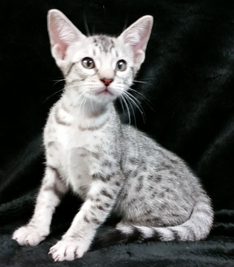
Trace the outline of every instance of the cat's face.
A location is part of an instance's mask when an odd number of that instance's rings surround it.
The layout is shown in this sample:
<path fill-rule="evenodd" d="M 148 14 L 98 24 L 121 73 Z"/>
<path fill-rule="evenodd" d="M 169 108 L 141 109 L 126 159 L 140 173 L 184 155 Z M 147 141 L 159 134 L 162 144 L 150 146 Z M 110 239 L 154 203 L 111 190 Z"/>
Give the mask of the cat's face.
<path fill-rule="evenodd" d="M 117 38 L 113 38 L 106 36 L 94 36 L 87 38 L 81 42 L 72 45 L 67 51 L 67 58 L 72 65 L 70 63 L 64 72 L 68 86 L 76 87 L 79 94 L 82 94 L 93 101 L 104 103 L 112 101 L 125 92 L 131 85 L 138 67 L 134 62 L 133 53 L 129 45 L 123 43 Z M 65 73 L 67 69 L 68 73 Z"/>
<path fill-rule="evenodd" d="M 144 60 L 145 54 L 144 52 L 150 35 L 152 24 L 152 17 L 148 16 L 143 17 L 136 22 L 122 33 L 118 38 L 114 38 L 102 35 L 87 37 L 80 32 L 59 10 L 50 10 L 48 18 L 50 39 L 52 52 L 57 64 L 63 72 L 67 85 L 65 90 L 73 90 L 73 95 L 76 94 L 77 101 L 89 102 L 93 105 L 95 103 L 106 104 L 125 94 L 127 90 L 131 85 L 135 75 Z"/>

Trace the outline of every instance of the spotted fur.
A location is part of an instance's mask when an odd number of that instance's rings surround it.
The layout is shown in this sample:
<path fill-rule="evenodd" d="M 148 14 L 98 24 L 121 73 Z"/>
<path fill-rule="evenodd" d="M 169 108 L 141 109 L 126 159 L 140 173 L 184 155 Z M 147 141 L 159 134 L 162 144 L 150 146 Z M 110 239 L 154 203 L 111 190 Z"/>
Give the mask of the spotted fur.
<path fill-rule="evenodd" d="M 50 10 L 48 18 L 48 25 L 52 54 L 66 79 L 66 85 L 62 97 L 51 109 L 44 131 L 44 143 L 46 155 L 46 165 L 44 178 L 39 192 L 33 217 L 28 224 L 15 231 L 13 238 L 21 245 L 36 245 L 40 242 L 49 234 L 52 215 L 65 193 L 70 189 L 84 200 L 82 207 L 75 217 L 70 227 L 59 242 L 51 248 L 50 253 L 55 261 L 70 260 L 81 257 L 88 250 L 98 228 L 111 213 L 116 214 L 122 218 L 116 228 L 106 233 L 100 240 L 107 244 L 115 241 L 126 242 L 152 240 L 168 241 L 173 240 L 200 240 L 206 238 L 212 225 L 213 215 L 210 200 L 197 179 L 182 160 L 133 127 L 121 124 L 119 117 L 113 105 L 113 101 L 118 97 L 127 97 L 127 91 L 141 65 L 144 60 L 146 46 L 150 35 L 152 24 L 152 17 L 146 16 L 141 18 L 122 33 L 117 39 L 103 35 L 86 37 L 58 10 Z M 126 69 L 120 70 L 117 65 L 120 60 L 124 60 Z M 92 59 L 87 67 L 84 62 L 85 58 Z"/>

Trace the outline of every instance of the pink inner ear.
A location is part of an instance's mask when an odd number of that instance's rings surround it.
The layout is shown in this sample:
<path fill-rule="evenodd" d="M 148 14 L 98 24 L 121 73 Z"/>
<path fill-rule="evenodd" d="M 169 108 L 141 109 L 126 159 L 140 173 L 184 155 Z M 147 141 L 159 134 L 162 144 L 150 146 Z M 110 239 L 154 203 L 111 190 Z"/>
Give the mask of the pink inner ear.
<path fill-rule="evenodd" d="M 139 28 L 135 30 L 137 30 L 136 33 L 138 35 L 139 41 L 132 45 L 134 52 L 134 53 L 138 54 L 139 50 L 141 50 L 145 51 L 149 37 L 150 33 L 150 30 L 149 25 L 145 25 L 145 27 Z"/>
<path fill-rule="evenodd" d="M 56 48 L 57 52 L 57 55 L 59 55 L 60 59 L 64 60 L 64 59 L 66 55 L 66 51 L 68 46 L 65 44 L 60 44 L 59 45 L 58 44 Z"/>
<path fill-rule="evenodd" d="M 57 54 L 62 58 L 60 59 L 64 59 L 66 55 L 66 51 L 68 46 L 69 45 L 65 43 L 60 36 L 59 30 L 58 27 L 58 23 L 56 26 L 56 19 L 52 18 L 51 18 L 49 30 L 51 39 L 51 45 L 53 46 L 57 45 L 56 50 L 57 50 Z"/>
<path fill-rule="evenodd" d="M 150 17 L 143 17 L 136 22 L 124 31 L 122 35 L 126 43 L 127 43 L 132 47 L 134 55 L 136 62 L 139 58 L 142 64 L 142 60 L 144 60 L 144 52 L 146 48 L 150 34 L 152 26 L 152 18 Z"/>

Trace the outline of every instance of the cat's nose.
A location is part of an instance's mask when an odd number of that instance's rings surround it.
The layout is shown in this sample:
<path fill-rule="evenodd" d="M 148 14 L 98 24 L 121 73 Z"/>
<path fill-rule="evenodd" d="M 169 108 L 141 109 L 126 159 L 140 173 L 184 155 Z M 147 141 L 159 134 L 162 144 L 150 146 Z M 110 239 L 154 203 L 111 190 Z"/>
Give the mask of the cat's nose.
<path fill-rule="evenodd" d="M 109 86 L 112 81 L 113 83 L 113 79 L 109 79 L 103 78 L 104 79 L 100 79 L 104 84 L 105 86 Z"/>

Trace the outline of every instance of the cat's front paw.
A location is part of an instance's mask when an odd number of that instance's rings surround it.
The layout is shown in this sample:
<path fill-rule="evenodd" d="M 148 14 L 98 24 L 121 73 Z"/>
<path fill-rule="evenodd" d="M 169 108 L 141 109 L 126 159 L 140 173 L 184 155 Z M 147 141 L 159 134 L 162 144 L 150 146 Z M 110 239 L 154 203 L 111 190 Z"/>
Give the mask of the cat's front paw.
<path fill-rule="evenodd" d="M 88 249 L 89 248 L 89 244 L 85 244 L 85 242 L 81 242 L 76 240 L 77 239 L 67 238 L 69 239 L 64 239 L 58 242 L 50 249 L 49 254 L 51 254 L 54 261 L 62 261 L 66 260 L 71 261 L 77 258 L 81 258 Z"/>
<path fill-rule="evenodd" d="M 45 239 L 45 237 L 49 234 L 44 231 L 32 226 L 23 226 L 16 230 L 13 234 L 12 239 L 17 241 L 20 245 L 24 245 L 35 246 Z"/>

